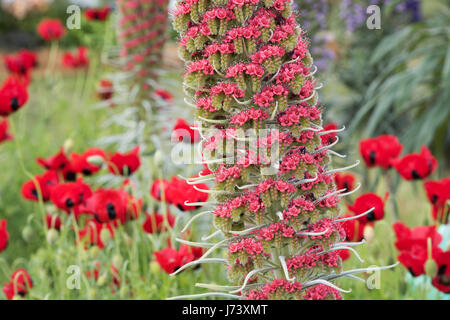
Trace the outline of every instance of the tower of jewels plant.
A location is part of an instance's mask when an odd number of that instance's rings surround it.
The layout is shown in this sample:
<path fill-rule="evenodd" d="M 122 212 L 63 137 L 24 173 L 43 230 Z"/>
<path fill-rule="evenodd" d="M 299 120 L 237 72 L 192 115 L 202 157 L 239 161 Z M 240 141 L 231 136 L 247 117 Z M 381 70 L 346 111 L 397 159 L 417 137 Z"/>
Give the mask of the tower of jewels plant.
<path fill-rule="evenodd" d="M 211 202 L 202 204 L 213 208 L 196 216 L 188 224 L 202 215 L 213 214 L 216 232 L 204 238 L 205 242 L 191 244 L 209 248 L 200 260 L 184 265 L 176 273 L 196 263 L 226 263 L 230 286 L 202 284 L 196 285 L 216 291 L 194 296 L 173 297 L 180 298 L 217 295 L 237 299 L 341 299 L 341 289 L 332 282 L 339 277 L 354 277 L 354 273 L 362 272 L 367 269 L 343 271 L 338 250 L 351 247 L 359 243 L 343 243 L 346 234 L 341 222 L 368 214 L 372 209 L 356 217 L 341 219 L 338 204 L 345 190 L 336 190 L 333 180 L 333 173 L 356 166 L 338 169 L 330 169 L 330 156 L 342 156 L 329 149 L 338 142 L 329 143 L 320 136 L 341 130 L 324 132 L 322 126 L 323 107 L 319 104 L 317 91 L 320 87 L 313 77 L 316 71 L 303 30 L 296 24 L 295 13 L 291 10 L 292 0 L 186 0 L 179 2 L 174 13 L 174 27 L 180 34 L 180 55 L 186 64 L 184 88 L 188 97 L 187 102 L 196 108 L 202 142 L 202 158 L 213 173 L 187 180 L 191 184 L 215 181 L 212 192 Z M 227 259 L 207 258 L 218 248 L 227 248 Z M 206 241 L 221 235 L 226 239 L 213 244 Z"/>

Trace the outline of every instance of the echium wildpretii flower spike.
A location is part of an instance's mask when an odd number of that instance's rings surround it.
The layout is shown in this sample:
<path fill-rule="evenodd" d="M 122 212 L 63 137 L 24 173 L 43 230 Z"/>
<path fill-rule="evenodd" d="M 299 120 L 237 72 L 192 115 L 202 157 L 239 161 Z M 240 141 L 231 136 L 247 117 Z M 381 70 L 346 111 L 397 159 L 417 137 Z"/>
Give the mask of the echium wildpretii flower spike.
<path fill-rule="evenodd" d="M 216 232 L 202 239 L 206 241 L 223 233 L 225 239 L 217 243 L 178 241 L 209 248 L 200 260 L 186 264 L 175 273 L 197 263 L 226 263 L 231 286 L 196 284 L 217 291 L 196 296 L 217 295 L 230 298 L 246 299 L 340 299 L 342 290 L 331 282 L 335 279 L 367 270 L 361 269 L 342 272 L 342 262 L 337 252 L 344 247 L 355 252 L 351 247 L 360 243 L 344 243 L 345 233 L 341 225 L 347 218 L 339 218 L 338 204 L 345 190 L 336 190 L 333 180 L 333 173 L 355 166 L 330 170 L 330 149 L 333 145 L 322 145 L 322 107 L 318 102 L 318 84 L 314 78 L 315 68 L 303 32 L 296 23 L 291 7 L 291 0 L 181 0 L 174 13 L 174 27 L 180 34 L 180 55 L 186 63 L 185 88 L 188 103 L 196 107 L 202 141 L 204 163 L 209 165 L 212 175 L 188 179 L 190 185 L 215 179 L 212 202 L 202 204 L 215 206 L 212 211 Z M 216 248 L 228 248 L 228 259 L 208 258 Z M 209 213 L 203 212 L 189 220 L 188 225 L 194 220 Z M 186 203 L 195 206 L 200 203 Z"/>
<path fill-rule="evenodd" d="M 167 33 L 168 25 L 168 8 L 169 0 L 117 0 L 117 6 L 119 14 L 119 19 L 118 24 L 119 28 L 118 33 L 118 39 L 121 45 L 121 56 L 125 59 L 127 71 L 137 72 L 134 80 L 138 83 L 148 83 L 147 79 L 154 79 L 156 75 L 155 71 L 161 60 L 164 45 L 168 37 Z"/>

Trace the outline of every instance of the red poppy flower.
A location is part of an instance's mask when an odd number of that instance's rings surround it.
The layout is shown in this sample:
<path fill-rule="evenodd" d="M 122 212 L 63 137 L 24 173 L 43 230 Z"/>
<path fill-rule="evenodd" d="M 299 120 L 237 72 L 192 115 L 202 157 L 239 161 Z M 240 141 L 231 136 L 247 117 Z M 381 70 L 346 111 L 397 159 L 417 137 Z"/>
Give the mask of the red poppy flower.
<path fill-rule="evenodd" d="M 379 166 L 386 170 L 392 167 L 392 160 L 398 157 L 402 151 L 403 147 L 398 140 L 398 138 L 392 135 L 382 135 L 375 138 L 369 138 L 361 141 L 359 150 L 362 157 L 366 165 L 370 168 L 375 166 Z"/>
<path fill-rule="evenodd" d="M 166 231 L 167 229 L 165 222 L 164 222 L 166 218 L 163 214 L 155 213 L 151 214 L 147 213 L 146 216 L 146 220 L 144 221 L 143 228 L 144 231 L 151 234 L 155 232 L 159 232 Z M 167 221 L 168 225 L 172 228 L 174 226 L 175 222 L 175 217 L 168 212 L 167 215 Z"/>
<path fill-rule="evenodd" d="M 107 19 L 110 12 L 110 8 L 106 6 L 107 7 L 97 8 L 90 8 L 86 9 L 84 13 L 86 18 L 89 20 L 94 21 L 104 21 Z"/>
<path fill-rule="evenodd" d="M 29 290 L 33 288 L 33 282 L 30 276 L 24 267 L 15 271 L 12 275 L 9 283 L 4 284 L 3 292 L 5 293 L 7 300 L 11 300 L 17 295 L 21 297 L 25 297 Z"/>
<path fill-rule="evenodd" d="M 5 81 L 0 89 L 0 116 L 7 116 L 17 111 L 27 103 L 28 99 L 28 92 L 26 86 L 20 82 L 18 78 L 13 76 L 9 76 Z"/>
<path fill-rule="evenodd" d="M 51 192 L 50 199 L 55 206 L 60 209 L 68 213 L 73 212 L 77 216 L 80 212 L 79 210 L 81 205 L 85 205 L 87 200 L 92 196 L 92 191 L 89 185 L 82 182 L 82 179 L 79 179 L 75 182 L 71 182 L 60 184 L 52 188 Z"/>
<path fill-rule="evenodd" d="M 342 250 L 338 250 L 338 253 L 342 261 L 345 261 L 349 259 L 351 255 L 349 250 L 347 249 L 340 249 Z"/>
<path fill-rule="evenodd" d="M 72 170 L 77 173 L 81 173 L 86 176 L 89 176 L 96 173 L 101 169 L 101 165 L 97 165 L 93 164 L 88 161 L 89 157 L 95 156 L 99 156 L 104 159 L 106 159 L 105 153 L 102 149 L 98 148 L 92 148 L 87 150 L 83 154 L 72 153 L 71 156 L 71 162 L 70 160 Z"/>
<path fill-rule="evenodd" d="M 200 136 L 198 131 L 193 129 L 191 129 L 191 125 L 190 125 L 183 119 L 179 118 L 176 124 L 173 129 L 172 140 L 173 142 L 177 141 L 181 142 L 183 141 L 187 142 L 194 143 L 198 142 Z"/>
<path fill-rule="evenodd" d="M 364 229 L 366 225 L 367 224 L 362 222 L 357 219 L 351 219 L 353 220 L 349 220 L 342 222 L 342 226 L 346 233 L 346 241 L 353 242 L 358 242 L 364 239 Z M 349 214 L 347 214 L 342 217 L 344 218 L 351 217 L 354 215 Z"/>
<path fill-rule="evenodd" d="M 47 158 L 40 158 L 40 157 L 36 159 L 37 163 L 47 170 L 53 170 L 59 173 L 63 176 L 65 180 L 70 181 L 75 181 L 76 176 L 76 172 L 72 169 L 70 161 L 68 157 L 67 157 L 63 148 L 61 148 L 59 152 L 56 154 Z"/>
<path fill-rule="evenodd" d="M 165 179 L 158 179 L 154 181 L 151 187 L 150 194 L 153 198 L 159 201 L 162 201 L 163 191 L 164 191 L 165 198 L 167 199 L 167 189 L 169 185 L 169 182 Z"/>
<path fill-rule="evenodd" d="M 120 192 L 116 190 L 110 189 L 99 189 L 87 200 L 85 209 L 86 208 L 87 212 L 93 214 L 96 220 L 101 223 L 109 222 L 109 221 L 117 219 L 125 219 L 125 208 L 122 196 Z"/>
<path fill-rule="evenodd" d="M 174 272 L 184 265 L 194 260 L 194 255 L 189 252 L 188 246 L 182 245 L 179 251 L 171 247 L 164 249 L 154 253 L 157 261 L 162 268 L 169 274 Z"/>
<path fill-rule="evenodd" d="M 37 66 L 37 55 L 33 52 L 25 50 L 21 50 L 18 54 L 14 55 L 8 55 L 4 56 L 4 61 L 5 65 L 10 72 L 13 73 L 24 76 L 24 75 L 28 75 L 29 71 L 33 68 Z"/>
<path fill-rule="evenodd" d="M 440 291 L 449 294 L 450 292 L 450 251 L 445 251 L 447 252 L 442 252 L 438 254 L 438 255 L 435 259 L 437 266 L 437 272 L 435 276 L 432 280 L 432 284 Z"/>
<path fill-rule="evenodd" d="M 111 173 L 115 174 L 126 175 L 130 175 L 136 171 L 140 166 L 139 147 L 136 147 L 128 153 L 123 154 L 118 152 L 108 156 L 108 168 Z"/>
<path fill-rule="evenodd" d="M 0 220 L 0 252 L 4 251 L 7 247 L 8 246 L 9 234 L 6 228 L 7 226 L 7 221 L 5 220 Z"/>
<path fill-rule="evenodd" d="M 36 175 L 35 178 L 27 181 L 22 185 L 21 193 L 24 198 L 28 200 L 35 201 L 39 201 L 39 192 L 41 192 L 42 200 L 45 202 L 50 200 L 51 191 L 59 182 L 57 173 L 53 170 L 49 170 L 42 175 Z"/>
<path fill-rule="evenodd" d="M 80 68 L 85 67 L 89 65 L 88 51 L 87 47 L 82 46 L 78 48 L 76 53 L 66 52 L 62 57 L 62 63 L 65 67 L 70 68 Z"/>
<path fill-rule="evenodd" d="M 426 273 L 425 272 L 424 266 L 427 259 L 428 258 L 427 239 L 431 237 L 432 251 L 432 257 L 435 258 L 441 251 L 438 246 L 442 240 L 442 236 L 437 231 L 435 226 L 421 226 L 411 229 L 402 223 L 398 222 L 392 225 L 397 238 L 395 244 L 396 248 L 400 251 L 400 255 L 398 257 L 398 261 L 404 265 L 409 270 L 413 276 L 418 276 Z"/>
<path fill-rule="evenodd" d="M 344 174 L 336 173 L 334 177 L 335 182 L 338 190 L 345 189 L 346 191 L 350 191 L 353 190 L 356 179 L 354 175 L 350 173 L 346 174 Z"/>
<path fill-rule="evenodd" d="M 46 41 L 52 41 L 61 39 L 65 34 L 66 32 L 64 27 L 60 20 L 56 19 L 44 19 L 38 24 L 37 29 L 37 31 L 40 36 Z"/>
<path fill-rule="evenodd" d="M 190 185 L 185 181 L 174 176 L 171 180 L 169 185 L 167 188 L 166 201 L 174 205 L 182 211 L 186 211 L 195 210 L 201 206 L 187 206 L 185 203 L 186 201 L 190 203 L 197 202 L 206 202 L 208 199 L 208 194 L 200 191 L 196 190 L 193 185 Z M 205 190 L 209 189 L 206 184 L 200 183 L 202 184 L 196 184 L 195 186 L 200 189 Z"/>
<path fill-rule="evenodd" d="M 169 91 L 165 90 L 155 90 L 154 93 L 161 98 L 166 101 L 171 101 L 173 100 L 173 96 Z"/>
<path fill-rule="evenodd" d="M 108 100 L 112 98 L 114 91 L 113 83 L 110 80 L 106 79 L 102 79 L 99 84 L 99 88 L 97 93 L 99 98 L 102 100 Z"/>
<path fill-rule="evenodd" d="M 384 215 L 384 206 L 387 199 L 390 193 L 385 193 L 385 198 L 383 199 L 374 193 L 367 193 L 358 197 L 355 201 L 353 205 L 347 205 L 348 209 L 356 215 L 362 214 L 373 207 L 376 208 L 366 215 L 358 219 L 360 222 L 365 223 L 383 219 Z"/>
<path fill-rule="evenodd" d="M 213 173 L 209 168 L 207 164 L 203 164 L 204 169 L 199 173 L 199 176 L 205 176 L 209 175 Z"/>
<path fill-rule="evenodd" d="M 320 136 L 322 143 L 322 145 L 328 145 L 336 141 L 337 133 L 338 132 L 333 132 L 331 133 L 325 134 Z M 337 130 L 338 128 L 337 124 L 333 122 L 324 125 L 323 128 L 322 132 L 333 130 Z"/>
<path fill-rule="evenodd" d="M 1 121 L 0 122 L 0 143 L 13 139 L 13 136 L 8 132 L 9 128 L 9 123 L 7 118 L 5 118 Z"/>
<path fill-rule="evenodd" d="M 406 180 L 425 179 L 434 172 L 437 167 L 437 162 L 429 150 L 426 146 L 422 146 L 420 153 L 412 153 L 407 155 L 400 159 L 397 159 L 392 162 L 393 165 L 401 176 Z"/>
<path fill-rule="evenodd" d="M 428 199 L 432 205 L 432 213 L 433 219 L 445 224 L 449 222 L 450 208 L 448 202 L 450 199 L 450 178 L 444 178 L 440 181 L 428 181 L 424 183 L 424 187 L 426 191 Z"/>
<path fill-rule="evenodd" d="M 58 231 L 60 231 L 61 227 L 62 224 L 61 219 L 59 216 L 46 213 L 46 223 L 47 229 L 54 229 Z"/>
<path fill-rule="evenodd" d="M 100 236 L 103 229 L 105 229 L 109 231 L 111 237 L 115 236 L 114 235 L 114 229 L 112 223 L 100 223 L 94 219 L 90 219 L 86 221 L 86 226 L 79 231 L 79 237 L 81 241 L 84 245 L 85 249 L 87 249 L 91 246 L 98 246 L 99 249 L 104 249 L 105 245 L 102 240 Z"/>

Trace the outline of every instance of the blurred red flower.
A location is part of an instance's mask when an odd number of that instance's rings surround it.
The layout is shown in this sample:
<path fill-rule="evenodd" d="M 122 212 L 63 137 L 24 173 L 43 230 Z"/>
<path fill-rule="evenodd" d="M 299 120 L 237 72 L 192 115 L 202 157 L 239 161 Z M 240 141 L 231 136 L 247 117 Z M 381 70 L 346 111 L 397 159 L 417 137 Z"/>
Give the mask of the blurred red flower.
<path fill-rule="evenodd" d="M 163 215 L 159 213 L 156 212 L 151 214 L 147 213 L 146 215 L 146 219 L 144 222 L 143 226 L 143 230 L 147 233 L 151 234 L 155 232 L 159 232 L 166 231 L 167 229 L 167 225 L 166 227 L 165 221 L 167 218 L 167 223 L 171 228 L 174 226 L 175 222 L 175 217 L 168 212 L 167 213 L 166 217 Z"/>
<path fill-rule="evenodd" d="M 7 116 L 17 111 L 27 103 L 28 99 L 28 92 L 26 87 L 18 78 L 13 76 L 9 76 L 2 85 L 0 89 L 0 116 Z"/>
<path fill-rule="evenodd" d="M 50 200 L 51 191 L 59 182 L 58 176 L 55 170 L 48 170 L 42 175 L 36 175 L 34 179 L 30 179 L 23 184 L 21 189 L 21 193 L 24 198 L 25 199 L 33 201 L 39 201 L 39 191 L 41 194 L 43 202 Z"/>
<path fill-rule="evenodd" d="M 95 21 L 104 21 L 107 19 L 111 9 L 109 8 L 111 7 L 104 6 L 106 7 L 96 8 L 89 8 L 84 11 L 85 16 L 88 20 Z"/>
<path fill-rule="evenodd" d="M 87 67 L 89 64 L 88 50 L 87 47 L 82 46 L 78 47 L 78 48 L 76 53 L 66 52 L 62 57 L 62 63 L 65 67 L 70 68 L 78 68 Z"/>
<path fill-rule="evenodd" d="M 114 91 L 113 83 L 110 80 L 106 79 L 102 79 L 99 84 L 98 93 L 97 91 L 98 97 L 102 100 L 108 100 L 112 98 Z"/>
<path fill-rule="evenodd" d="M 11 275 L 10 282 L 4 284 L 3 292 L 8 300 L 11 300 L 17 295 L 21 297 L 25 297 L 29 290 L 33 288 L 33 282 L 30 275 L 29 276 L 28 272 L 23 268 L 17 270 Z"/>
<path fill-rule="evenodd" d="M 398 138 L 392 135 L 382 135 L 375 138 L 370 138 L 360 141 L 360 148 L 359 146 L 360 153 L 367 167 L 371 168 L 375 166 L 379 166 L 386 170 L 392 167 L 392 160 L 396 158 L 401 154 L 403 147 L 398 140 Z"/>
<path fill-rule="evenodd" d="M 0 143 L 13 139 L 13 136 L 8 132 L 9 128 L 9 123 L 7 118 L 4 118 L 4 119 L 0 121 Z"/>
<path fill-rule="evenodd" d="M 437 274 L 433 277 L 432 282 L 433 286 L 437 288 L 440 291 L 449 294 L 450 292 L 450 251 L 445 251 L 447 252 L 442 252 L 438 254 L 436 258 L 434 259 L 437 265 Z"/>
<path fill-rule="evenodd" d="M 176 206 L 179 210 L 184 211 L 196 210 L 201 206 L 190 206 L 186 205 L 186 202 L 190 203 L 199 202 L 206 202 L 208 199 L 208 194 L 197 190 L 195 188 L 198 188 L 204 190 L 209 190 L 208 186 L 204 183 L 196 184 L 195 187 L 192 185 L 190 185 L 184 180 L 174 176 L 171 180 L 167 188 L 166 201 Z"/>
<path fill-rule="evenodd" d="M 89 213 L 93 214 L 95 219 L 100 223 L 108 222 L 116 219 L 125 220 L 125 205 L 121 194 L 118 190 L 110 189 L 98 189 L 86 202 L 85 210 Z"/>
<path fill-rule="evenodd" d="M 154 253 L 157 261 L 162 268 L 169 274 L 174 272 L 184 265 L 196 259 L 192 252 L 190 247 L 186 245 L 182 245 L 178 251 L 171 247 L 164 249 Z"/>
<path fill-rule="evenodd" d="M 428 181 L 424 183 L 424 187 L 426 191 L 428 199 L 432 205 L 432 215 L 433 219 L 445 224 L 449 222 L 450 208 L 448 202 L 450 199 L 450 178 L 444 178 L 439 181 Z"/>
<path fill-rule="evenodd" d="M 153 182 L 153 183 L 150 190 L 150 195 L 155 199 L 159 201 L 162 201 L 163 193 L 164 191 L 164 196 L 167 200 L 167 189 L 169 185 L 169 182 L 165 179 L 158 179 Z"/>
<path fill-rule="evenodd" d="M 353 219 L 342 222 L 342 227 L 346 233 L 346 241 L 353 242 L 358 242 L 363 240 L 364 236 L 364 229 L 366 225 L 366 223 L 362 222 L 357 219 Z M 346 218 L 354 216 L 355 215 L 347 214 L 342 217 Z"/>
<path fill-rule="evenodd" d="M 22 49 L 17 54 L 13 55 L 8 55 L 4 56 L 4 61 L 5 65 L 10 72 L 13 73 L 24 76 L 24 75 L 28 75 L 29 71 L 37 66 L 37 56 L 34 52 Z"/>
<path fill-rule="evenodd" d="M 358 219 L 360 222 L 365 223 L 383 219 L 384 217 L 384 206 L 386 201 L 389 196 L 389 192 L 385 194 L 385 198 L 383 199 L 374 193 L 367 193 L 358 197 L 355 201 L 353 205 L 347 205 L 348 209 L 356 215 L 362 214 L 363 213 L 374 207 L 374 210 L 373 210 L 364 216 Z"/>
<path fill-rule="evenodd" d="M 336 141 L 337 136 L 337 132 L 331 132 L 333 133 L 324 134 L 320 136 L 322 143 L 322 145 L 327 145 L 331 144 Z M 327 124 L 323 127 L 322 133 L 323 132 L 332 130 L 336 130 L 338 129 L 338 125 L 336 123 L 332 122 Z"/>
<path fill-rule="evenodd" d="M 61 39 L 65 34 L 66 32 L 64 27 L 60 20 L 56 19 L 44 19 L 38 24 L 37 29 L 37 31 L 40 36 L 46 41 L 52 41 Z"/>
<path fill-rule="evenodd" d="M 61 147 L 60 151 L 56 154 L 47 158 L 43 158 L 39 157 L 36 160 L 39 165 L 48 170 L 53 170 L 60 174 L 67 181 L 76 181 L 76 172 L 72 169 L 70 161 L 65 152 L 63 147 Z"/>
<path fill-rule="evenodd" d="M 422 146 L 420 153 L 412 153 L 407 155 L 402 158 L 396 159 L 392 161 L 393 166 L 394 166 L 399 174 L 406 180 L 410 180 L 425 179 L 435 171 L 437 167 L 437 162 L 429 150 L 426 146 Z"/>
<path fill-rule="evenodd" d="M 184 119 L 179 118 L 173 129 L 172 137 L 172 141 L 176 141 L 183 142 L 183 141 L 193 143 L 191 144 L 198 142 L 200 137 L 199 133 L 197 130 L 191 129 L 191 125 L 187 123 Z"/>
<path fill-rule="evenodd" d="M 350 173 L 344 174 L 336 173 L 334 176 L 334 180 L 336 184 L 337 190 L 346 189 L 344 190 L 349 191 L 353 190 L 355 183 L 356 179 L 354 175 Z"/>
<path fill-rule="evenodd" d="M 430 237 L 432 246 L 432 254 L 433 260 L 442 251 L 438 246 L 442 240 L 442 236 L 437 231 L 435 226 L 419 226 L 411 229 L 402 223 L 398 222 L 392 225 L 397 238 L 395 245 L 400 252 L 397 260 L 404 265 L 410 272 L 414 276 L 425 274 L 425 263 L 428 257 L 427 241 Z"/>
<path fill-rule="evenodd" d="M 7 248 L 9 239 L 9 234 L 6 228 L 7 226 L 7 221 L 3 219 L 4 220 L 0 220 L 0 252 L 4 251 Z"/>
<path fill-rule="evenodd" d="M 50 196 L 50 199 L 55 206 L 60 209 L 68 213 L 74 213 L 76 217 L 80 214 L 80 205 L 85 205 L 88 198 L 92 196 L 92 192 L 91 187 L 87 184 L 83 183 L 82 179 L 79 179 L 75 182 L 71 182 L 60 184 L 52 188 Z"/>
<path fill-rule="evenodd" d="M 173 96 L 169 91 L 165 90 L 155 90 L 154 93 L 162 99 L 166 101 L 171 101 L 173 100 Z"/>
<path fill-rule="evenodd" d="M 127 153 L 121 153 L 117 152 L 113 154 L 107 155 L 107 160 L 108 168 L 110 172 L 116 175 L 130 175 L 136 171 L 140 166 L 139 147 L 135 147 L 134 149 Z"/>
<path fill-rule="evenodd" d="M 106 159 L 106 155 L 104 151 L 100 148 L 90 148 L 81 154 L 71 153 L 71 162 L 70 160 L 72 170 L 76 173 L 81 173 L 86 176 L 89 176 L 96 173 L 101 169 L 101 165 L 92 164 L 88 161 L 90 157 L 97 156 L 102 157 L 100 158 Z"/>

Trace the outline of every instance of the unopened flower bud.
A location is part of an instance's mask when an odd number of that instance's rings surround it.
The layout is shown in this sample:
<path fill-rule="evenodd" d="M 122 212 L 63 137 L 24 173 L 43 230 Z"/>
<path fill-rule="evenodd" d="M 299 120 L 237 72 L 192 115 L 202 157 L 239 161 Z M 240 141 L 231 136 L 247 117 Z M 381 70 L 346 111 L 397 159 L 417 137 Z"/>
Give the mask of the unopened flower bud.
<path fill-rule="evenodd" d="M 25 241 L 26 242 L 28 243 L 32 241 L 34 237 L 34 232 L 32 227 L 28 225 L 23 229 L 22 234 L 22 236 Z"/>
<path fill-rule="evenodd" d="M 97 280 L 97 285 L 101 287 L 101 286 L 105 285 L 106 281 L 107 281 L 107 277 L 103 274 L 104 275 L 99 276 Z"/>
<path fill-rule="evenodd" d="M 97 297 L 97 290 L 94 288 L 90 288 L 88 292 L 88 299 L 93 300 L 95 300 Z"/>
<path fill-rule="evenodd" d="M 123 260 L 122 256 L 118 254 L 117 254 L 113 256 L 112 261 L 112 265 L 118 269 L 122 266 Z"/>
<path fill-rule="evenodd" d="M 100 233 L 100 238 L 104 245 L 106 246 L 111 240 L 111 234 L 109 230 L 105 228 L 103 228 Z"/>
<path fill-rule="evenodd" d="M 435 261 L 432 259 L 428 259 L 425 264 L 425 271 L 426 275 L 432 278 L 436 275 L 437 271 L 437 267 Z"/>
<path fill-rule="evenodd" d="M 158 149 L 155 153 L 154 158 L 154 164 L 156 168 L 160 168 L 162 166 L 163 162 L 163 155 L 161 151 L 159 150 Z"/>
<path fill-rule="evenodd" d="M 375 232 L 373 227 L 369 225 L 368 225 L 366 226 L 365 227 L 363 233 L 364 234 L 364 238 L 369 244 L 372 243 L 375 237 Z"/>
<path fill-rule="evenodd" d="M 71 139 L 67 139 L 63 144 L 63 149 L 65 153 L 71 152 L 69 151 L 72 149 L 73 145 L 73 140 Z"/>
<path fill-rule="evenodd" d="M 123 299 L 129 298 L 129 288 L 126 286 L 122 286 L 120 289 L 120 298 Z"/>
<path fill-rule="evenodd" d="M 94 155 L 89 157 L 88 156 L 87 161 L 91 164 L 99 167 L 103 165 L 104 161 L 104 158 L 98 155 Z"/>
<path fill-rule="evenodd" d="M 161 268 L 158 262 L 154 261 L 151 261 L 150 264 L 150 269 L 153 274 L 159 274 L 161 270 Z"/>
<path fill-rule="evenodd" d="M 57 242 L 59 234 L 57 233 L 59 232 L 54 229 L 50 229 L 47 231 L 46 238 L 49 244 L 53 245 L 54 244 Z"/>

